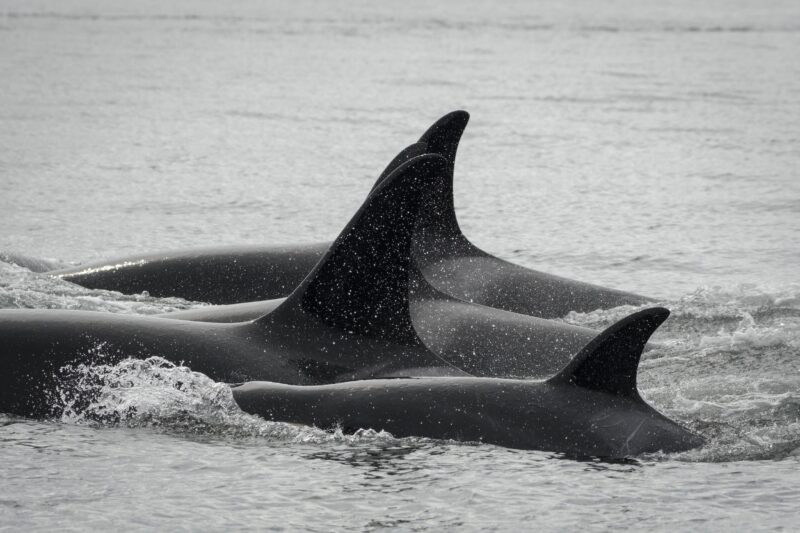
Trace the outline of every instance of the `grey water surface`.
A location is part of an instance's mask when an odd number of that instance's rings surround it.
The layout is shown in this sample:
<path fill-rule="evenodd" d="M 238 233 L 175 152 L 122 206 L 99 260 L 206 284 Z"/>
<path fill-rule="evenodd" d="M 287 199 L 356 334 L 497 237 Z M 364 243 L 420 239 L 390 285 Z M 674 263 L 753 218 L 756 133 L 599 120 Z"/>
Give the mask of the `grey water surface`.
<path fill-rule="evenodd" d="M 310 242 L 333 239 L 365 197 L 382 166 L 440 115 L 462 107 L 472 114 L 456 167 L 456 208 L 465 234 L 486 251 L 537 269 L 653 296 L 673 311 L 640 367 L 640 388 L 649 403 L 707 437 L 708 445 L 692 452 L 607 463 L 483 445 L 404 439 L 367 429 L 353 436 L 266 421 L 239 412 L 225 386 L 156 359 L 77 371 L 104 389 L 94 405 L 69 410 L 61 420 L 36 422 L 0 414 L 0 530 L 119 529 L 462 530 L 746 530 L 797 529 L 800 519 L 800 92 L 800 3 L 786 1 L 502 2 L 355 2 L 345 5 L 311 2 L 209 1 L 0 0 L 0 249 L 69 264 L 117 255 L 205 245 Z M 0 308 L 54 308 L 143 315 L 195 307 L 203 303 L 87 290 L 0 261 Z M 623 308 L 564 316 L 566 322 L 603 328 L 633 309 Z"/>

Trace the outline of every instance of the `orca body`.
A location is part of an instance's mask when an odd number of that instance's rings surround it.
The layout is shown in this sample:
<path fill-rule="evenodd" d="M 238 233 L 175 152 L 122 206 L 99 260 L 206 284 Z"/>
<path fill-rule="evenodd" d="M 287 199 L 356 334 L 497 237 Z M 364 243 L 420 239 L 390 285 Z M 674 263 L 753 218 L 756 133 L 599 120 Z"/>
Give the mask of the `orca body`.
<path fill-rule="evenodd" d="M 462 301 L 434 288 L 421 273 L 412 248 L 406 251 L 413 267 L 409 273 L 408 304 L 409 319 L 419 340 L 431 351 L 454 366 L 475 376 L 541 378 L 552 376 L 569 361 L 574 354 L 597 335 L 595 330 Z M 163 318 L 211 322 L 235 322 L 265 315 L 282 304 L 280 299 L 219 306 L 213 306 L 158 315 Z M 403 213 L 402 224 L 418 227 L 417 222 L 431 206 L 423 201 L 419 210 L 415 211 L 413 205 L 416 200 L 409 195 L 398 195 L 396 209 Z M 432 175 L 425 189 L 425 197 L 437 190 L 444 178 Z M 363 212 L 379 211 L 380 207 L 372 204 L 375 200 L 371 195 L 361 208 Z M 399 176 L 397 186 L 401 188 L 404 177 Z"/>
<path fill-rule="evenodd" d="M 114 290 L 126 294 L 137 294 L 146 291 L 153 297 L 176 297 L 215 304 L 230 304 L 286 297 L 297 287 L 324 255 L 332 243 L 278 246 L 227 246 L 163 252 L 98 261 L 48 273 L 64 280 L 92 289 Z M 260 313 L 248 317 L 256 318 Z"/>
<path fill-rule="evenodd" d="M 127 357 L 142 358 L 157 356 L 186 365 L 216 380 L 260 379 L 300 385 L 328 383 L 347 380 L 416 375 L 467 375 L 430 352 L 419 340 L 411 324 L 408 300 L 411 264 L 410 249 L 417 210 L 422 201 L 424 188 L 446 169 L 446 161 L 438 155 L 423 155 L 403 163 L 369 195 L 372 200 L 360 209 L 314 269 L 287 299 L 266 315 L 252 322 L 219 324 L 88 312 L 45 310 L 0 310 L 0 412 L 39 417 L 57 414 L 60 408 L 56 391 L 64 365 L 104 363 L 113 364 Z"/>
<path fill-rule="evenodd" d="M 409 304 L 410 319 L 419 340 L 432 352 L 454 366 L 475 376 L 527 378 L 543 378 L 551 376 L 566 364 L 578 350 L 596 336 L 597 331 L 587 328 L 469 303 L 448 296 L 432 288 L 417 271 L 412 271 Z M 157 317 L 175 320 L 221 323 L 241 322 L 270 312 L 280 306 L 284 299 L 207 307 L 161 314 Z"/>
<path fill-rule="evenodd" d="M 428 208 L 418 222 L 413 249 L 416 264 L 427 281 L 438 290 L 457 299 L 518 313 L 545 318 L 563 317 L 571 311 L 584 312 L 623 305 L 642 305 L 652 300 L 639 295 L 559 277 L 509 263 L 477 248 L 461 232 L 455 214 L 453 202 L 453 171 L 458 144 L 470 116 L 465 111 L 456 111 L 443 117 L 428 129 L 419 141 L 401 152 L 378 179 L 378 183 L 399 164 L 425 150 L 442 155 L 448 160 L 448 171 L 439 188 L 427 198 Z M 125 293 L 149 292 L 152 296 L 175 296 L 216 304 L 228 304 L 284 297 L 294 289 L 322 256 L 328 243 L 283 247 L 247 247 L 207 249 L 122 258 L 53 272 L 51 274 L 87 287 L 115 290 Z"/>
<path fill-rule="evenodd" d="M 136 294 L 146 291 L 153 297 L 175 297 L 221 305 L 284 298 L 298 286 L 330 248 L 331 242 L 280 246 L 225 246 L 172 251 L 102 260 L 69 268 L 47 272 L 53 276 L 92 289 L 114 290 L 126 294 Z M 379 176 L 373 190 L 398 167 L 412 158 L 425 153 L 425 144 L 416 142 L 400 152 Z M 251 320 L 265 314 L 259 309 L 246 317 L 230 317 L 224 321 L 232 322 L 239 318 Z"/>
<path fill-rule="evenodd" d="M 387 431 L 397 437 L 422 437 L 489 443 L 512 448 L 545 450 L 576 456 L 619 458 L 653 452 L 679 452 L 702 445 L 703 440 L 659 413 L 645 402 L 637 392 L 636 375 L 640 356 L 649 336 L 669 316 L 667 309 L 655 308 L 641 311 L 616 323 L 595 338 L 557 375 L 545 381 L 452 377 L 363 381 L 306 387 L 262 382 L 247 383 L 233 387 L 234 399 L 243 410 L 273 421 L 299 423 L 327 429 L 340 427 L 349 432 L 364 428 Z"/>

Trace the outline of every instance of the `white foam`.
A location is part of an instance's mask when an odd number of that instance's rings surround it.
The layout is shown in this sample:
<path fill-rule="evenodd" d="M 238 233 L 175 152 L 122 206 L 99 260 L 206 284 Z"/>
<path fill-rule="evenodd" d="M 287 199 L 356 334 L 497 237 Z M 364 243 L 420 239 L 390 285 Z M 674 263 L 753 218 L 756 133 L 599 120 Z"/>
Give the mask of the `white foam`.
<path fill-rule="evenodd" d="M 145 293 L 128 295 L 113 291 L 94 289 L 88 289 L 43 273 L 35 273 L 25 268 L 0 261 L 0 309 L 61 309 L 108 312 L 112 313 L 149 315 L 196 308 L 205 304 L 187 301 L 180 298 L 154 298 Z"/>
<path fill-rule="evenodd" d="M 391 434 L 365 428 L 351 435 L 346 435 L 339 429 L 328 431 L 302 425 L 268 421 L 240 410 L 234 399 L 230 388 L 186 367 L 175 365 L 158 356 L 146 359 L 126 359 L 115 365 L 79 366 L 66 368 L 78 385 L 60 390 L 62 402 L 67 406 L 60 420 L 65 423 L 138 428 L 158 428 L 173 432 L 187 432 L 195 434 L 218 435 L 228 438 L 256 438 L 268 440 L 307 443 L 338 442 L 352 444 L 377 441 L 386 443 L 395 441 Z M 87 404 L 84 400 L 88 392 L 92 399 Z"/>

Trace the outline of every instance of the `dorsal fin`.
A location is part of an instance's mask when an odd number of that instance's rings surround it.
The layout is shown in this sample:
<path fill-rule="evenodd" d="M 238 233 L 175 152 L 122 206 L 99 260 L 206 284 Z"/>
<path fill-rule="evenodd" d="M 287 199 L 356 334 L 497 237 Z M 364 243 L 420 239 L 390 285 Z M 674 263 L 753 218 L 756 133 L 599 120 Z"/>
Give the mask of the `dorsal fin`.
<path fill-rule="evenodd" d="M 406 147 L 393 158 L 377 179 L 373 186 L 372 191 L 397 168 L 403 163 L 411 159 L 427 152 L 427 145 L 422 142 L 417 142 Z"/>
<path fill-rule="evenodd" d="M 437 154 L 425 154 L 403 163 L 372 191 L 368 198 L 308 276 L 277 309 L 259 320 L 273 320 L 298 309 L 317 318 L 328 325 L 352 333 L 416 343 L 416 335 L 411 324 L 409 304 L 409 274 L 411 267 L 411 241 L 424 191 L 432 182 L 439 180 L 447 168 L 447 161 Z"/>
<path fill-rule="evenodd" d="M 420 138 L 418 142 L 424 143 L 427 145 L 429 153 L 438 153 L 447 159 L 451 173 L 453 170 L 457 151 L 460 140 L 464 130 L 469 120 L 469 115 L 466 111 L 458 110 L 447 114 L 435 122 Z"/>
<path fill-rule="evenodd" d="M 453 193 L 453 183 L 455 159 L 460 140 L 469 119 L 469 114 L 465 111 L 460 110 L 449 113 L 438 120 L 420 137 L 419 142 L 426 143 L 428 153 L 438 153 L 448 160 L 448 171 L 444 177 L 427 195 L 425 208 L 421 213 L 415 238 L 415 255 L 433 262 L 438 257 L 475 255 L 483 253 L 468 241 L 461 231 L 455 212 Z"/>
<path fill-rule="evenodd" d="M 469 120 L 469 114 L 461 109 L 446 114 L 431 125 L 423 134 L 417 142 L 409 146 L 399 153 L 389 164 L 376 181 L 374 188 L 403 162 L 413 157 L 427 152 L 443 156 L 448 162 L 450 181 L 445 190 L 445 194 L 449 190 L 450 198 L 450 204 L 452 204 L 452 178 L 457 150 L 463 132 Z"/>
<path fill-rule="evenodd" d="M 610 393 L 615 395 L 638 398 L 637 383 L 637 371 L 642 352 L 650 337 L 671 313 L 667 309 L 658 307 L 643 310 L 628 316 L 615 323 L 599 334 L 576 355 L 573 359 L 560 373 L 549 380 L 552 383 L 570 383 L 577 386 Z"/>

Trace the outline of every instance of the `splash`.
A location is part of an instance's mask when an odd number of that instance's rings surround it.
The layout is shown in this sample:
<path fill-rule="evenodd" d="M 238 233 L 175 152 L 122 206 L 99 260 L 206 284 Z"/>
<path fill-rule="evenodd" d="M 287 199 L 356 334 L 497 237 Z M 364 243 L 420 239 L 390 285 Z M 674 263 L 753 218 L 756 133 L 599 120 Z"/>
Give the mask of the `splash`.
<path fill-rule="evenodd" d="M 733 289 L 701 288 L 677 301 L 665 303 L 673 312 L 660 338 L 661 347 L 646 354 L 641 366 L 640 385 L 644 395 L 666 414 L 683 422 L 706 437 L 709 443 L 701 449 L 682 454 L 677 458 L 694 461 L 722 461 L 776 459 L 800 455 L 800 302 L 798 285 L 770 291 L 744 284 Z"/>
<path fill-rule="evenodd" d="M 658 303 L 673 310 L 670 318 L 654 337 L 658 347 L 646 353 L 640 366 L 639 387 L 644 397 L 660 411 L 703 435 L 709 443 L 701 449 L 668 458 L 692 461 L 721 461 L 775 459 L 800 455 L 800 285 L 773 289 L 744 285 L 732 288 L 700 288 L 676 300 Z M 355 435 L 345 435 L 340 431 L 326 432 L 314 428 L 268 422 L 238 410 L 229 388 L 204 376 L 156 357 L 144 361 L 130 359 L 113 366 L 77 367 L 69 369 L 74 386 L 62 388 L 56 401 L 68 406 L 61 418 L 66 423 L 151 428 L 167 432 L 284 442 L 335 443 L 345 444 L 401 442 L 406 446 L 408 439 L 397 440 L 385 433 L 365 429 Z M 197 305 L 187 302 L 88 290 L 0 262 L 0 300 L 17 290 L 32 300 L 4 307 L 53 307 L 137 314 L 146 314 Z M 629 306 L 580 314 L 573 313 L 564 318 L 565 322 L 601 329 L 638 309 Z"/>
<path fill-rule="evenodd" d="M 723 461 L 777 459 L 800 454 L 800 285 L 776 288 L 741 285 L 733 288 L 703 287 L 674 301 L 656 303 L 672 310 L 670 318 L 652 338 L 658 347 L 644 354 L 640 367 L 639 387 L 644 397 L 664 414 L 685 424 L 708 439 L 706 446 L 671 458 L 692 461 Z M 637 309 L 629 306 L 587 313 L 572 313 L 563 319 L 567 323 L 602 329 Z"/>
<path fill-rule="evenodd" d="M 171 433 L 210 436 L 239 440 L 246 439 L 301 443 L 334 443 L 353 444 L 376 443 L 388 444 L 397 440 L 385 432 L 363 429 L 351 435 L 346 435 L 339 429 L 328 431 L 301 425 L 267 421 L 259 417 L 245 413 L 238 408 L 230 388 L 186 367 L 176 365 L 160 357 L 152 357 L 144 360 L 128 358 L 115 365 L 79 365 L 62 368 L 62 373 L 69 377 L 59 391 L 60 400 L 65 407 L 60 418 L 62 422 L 72 424 L 87 424 L 100 427 L 120 427 L 157 429 Z"/>
<path fill-rule="evenodd" d="M 638 307 L 626 306 L 584 313 L 571 312 L 562 320 L 567 323 L 599 329 L 605 328 L 627 315 L 643 308 L 658 305 L 670 309 L 671 313 L 669 320 L 659 330 L 659 334 L 666 332 L 685 334 L 692 334 L 705 331 L 714 332 L 721 326 L 738 326 L 738 322 L 747 315 L 758 319 L 783 318 L 800 318 L 800 284 L 793 284 L 787 287 L 775 288 L 761 288 L 752 284 L 743 284 L 733 288 L 713 287 L 702 287 L 676 300 L 666 300 Z"/>

